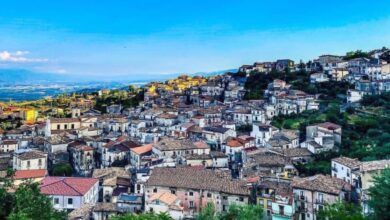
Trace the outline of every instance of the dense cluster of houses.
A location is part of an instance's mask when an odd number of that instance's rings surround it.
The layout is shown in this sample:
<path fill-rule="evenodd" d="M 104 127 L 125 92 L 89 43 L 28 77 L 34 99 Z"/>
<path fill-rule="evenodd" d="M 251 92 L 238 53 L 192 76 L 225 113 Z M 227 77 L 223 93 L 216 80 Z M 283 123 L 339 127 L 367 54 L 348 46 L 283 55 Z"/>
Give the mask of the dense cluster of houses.
<path fill-rule="evenodd" d="M 74 105 L 71 118 L 48 118 L 43 122 L 25 125 L 1 134 L 0 147 L 0 171 L 12 166 L 14 170 L 14 188 L 27 179 L 40 183 L 42 193 L 50 196 L 56 209 L 69 211 L 69 219 L 89 219 L 104 220 L 115 214 L 147 212 L 166 212 L 174 219 L 194 218 L 208 203 L 213 203 L 218 212 L 225 212 L 231 204 L 256 204 L 262 206 L 267 219 L 315 219 L 318 212 L 325 204 L 343 200 L 362 204 L 365 214 L 369 212 L 367 191 L 373 174 L 377 173 L 389 166 L 390 160 L 363 162 L 344 157 L 332 159 L 332 176 L 318 175 L 301 178 L 296 167 L 298 163 L 308 163 L 318 153 L 334 150 L 341 144 L 342 126 L 329 122 L 307 125 L 305 135 L 296 130 L 279 129 L 271 125 L 272 117 L 319 109 L 317 97 L 298 90 L 293 90 L 289 84 L 279 78 L 270 82 L 262 100 L 243 100 L 245 92 L 244 85 L 247 77 L 233 77 L 230 73 L 207 78 L 183 76 L 165 83 L 150 83 L 145 88 L 145 97 L 138 107 L 123 110 L 120 105 L 108 106 L 106 115 L 92 109 L 82 109 Z M 305 67 L 319 72 L 312 75 L 311 82 L 319 82 L 330 80 L 354 80 L 357 91 L 365 91 L 363 84 L 366 80 L 374 84 L 388 80 L 389 68 L 383 61 L 371 59 L 355 59 L 344 62 L 341 57 L 325 55 Z M 253 71 L 268 72 L 272 69 L 283 70 L 287 68 L 292 70 L 297 67 L 291 59 L 242 66 L 239 71 L 249 73 Z M 59 164 L 71 164 L 74 177 L 61 177 L 49 175 Z M 249 127 L 251 131 L 244 131 L 242 127 Z"/>

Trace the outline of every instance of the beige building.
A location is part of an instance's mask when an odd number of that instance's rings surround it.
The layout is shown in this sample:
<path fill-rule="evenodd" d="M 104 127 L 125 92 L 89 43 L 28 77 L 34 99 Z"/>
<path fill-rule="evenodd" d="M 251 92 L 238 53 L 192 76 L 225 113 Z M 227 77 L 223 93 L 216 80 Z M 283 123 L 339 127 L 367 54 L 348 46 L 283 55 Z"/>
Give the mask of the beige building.
<path fill-rule="evenodd" d="M 35 150 L 31 150 L 27 151 L 25 150 L 23 151 L 14 153 L 13 164 L 14 171 L 15 170 L 30 170 L 47 169 L 47 153 Z"/>
<path fill-rule="evenodd" d="M 50 127 L 52 131 L 55 130 L 62 130 L 79 129 L 81 126 L 81 122 L 79 118 L 51 118 L 50 121 Z"/>

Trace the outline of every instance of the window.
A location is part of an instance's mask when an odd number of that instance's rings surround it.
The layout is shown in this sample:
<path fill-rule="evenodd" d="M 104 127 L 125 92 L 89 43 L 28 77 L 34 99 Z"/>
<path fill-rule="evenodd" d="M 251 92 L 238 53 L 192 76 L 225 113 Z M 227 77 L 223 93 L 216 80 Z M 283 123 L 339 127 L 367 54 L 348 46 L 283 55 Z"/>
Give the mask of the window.
<path fill-rule="evenodd" d="M 66 123 L 64 126 L 65 131 L 68 127 L 68 125 Z"/>
<path fill-rule="evenodd" d="M 262 199 L 260 199 L 259 202 L 260 205 L 264 205 L 264 200 Z"/>
<path fill-rule="evenodd" d="M 57 130 L 60 130 L 60 124 L 57 125 Z"/>
<path fill-rule="evenodd" d="M 27 166 L 29 169 L 30 165 L 30 161 L 27 161 Z"/>
<path fill-rule="evenodd" d="M 38 165 L 41 166 L 42 164 L 42 159 L 39 159 L 38 161 Z"/>
<path fill-rule="evenodd" d="M 210 198 L 212 197 L 212 194 L 211 193 L 207 193 L 207 197 Z"/>
<path fill-rule="evenodd" d="M 73 205 L 73 199 L 72 198 L 68 198 L 68 205 Z"/>
<path fill-rule="evenodd" d="M 227 200 L 228 199 L 227 196 L 223 196 L 223 198 L 222 196 L 223 200 Z"/>
<path fill-rule="evenodd" d="M 175 190 L 171 190 L 171 194 L 174 194 L 175 196 L 176 192 Z"/>
<path fill-rule="evenodd" d="M 75 125 L 73 124 L 71 124 L 71 129 L 74 129 L 75 127 Z"/>
<path fill-rule="evenodd" d="M 189 196 L 193 196 L 193 192 L 189 192 Z"/>
<path fill-rule="evenodd" d="M 189 201 L 189 208 L 193 208 L 194 206 L 194 202 L 193 201 Z"/>
<path fill-rule="evenodd" d="M 242 202 L 244 201 L 244 198 L 243 197 L 239 197 L 239 201 Z"/>
<path fill-rule="evenodd" d="M 271 207 L 272 205 L 272 201 L 271 200 L 267 200 L 267 207 Z"/>
<path fill-rule="evenodd" d="M 157 188 L 154 188 L 153 191 L 155 193 L 157 193 Z"/>
<path fill-rule="evenodd" d="M 60 204 L 59 203 L 59 198 L 54 198 L 54 205 Z"/>

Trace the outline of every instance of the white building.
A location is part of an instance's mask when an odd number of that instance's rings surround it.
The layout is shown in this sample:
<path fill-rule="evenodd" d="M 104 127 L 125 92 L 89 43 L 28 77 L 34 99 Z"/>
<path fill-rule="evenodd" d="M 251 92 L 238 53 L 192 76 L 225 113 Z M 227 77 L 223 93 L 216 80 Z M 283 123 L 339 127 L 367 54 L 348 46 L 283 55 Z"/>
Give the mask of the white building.
<path fill-rule="evenodd" d="M 49 196 L 52 200 L 54 208 L 58 210 L 62 210 L 66 211 L 75 209 L 79 208 L 84 204 L 95 204 L 98 200 L 99 187 L 99 183 L 98 179 L 92 178 L 61 177 L 45 177 L 41 183 L 40 189 L 42 194 Z"/>

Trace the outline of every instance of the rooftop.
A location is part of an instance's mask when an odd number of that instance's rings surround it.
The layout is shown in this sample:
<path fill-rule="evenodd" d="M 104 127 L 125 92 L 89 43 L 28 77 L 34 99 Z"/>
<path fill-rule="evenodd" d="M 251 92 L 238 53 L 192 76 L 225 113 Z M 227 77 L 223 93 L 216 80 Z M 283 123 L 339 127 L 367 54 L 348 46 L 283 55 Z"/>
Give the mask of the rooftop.
<path fill-rule="evenodd" d="M 230 194 L 249 195 L 249 192 L 245 186 L 245 182 L 237 181 L 233 181 L 226 177 L 221 176 L 217 172 L 210 170 L 201 169 L 196 169 L 189 167 L 181 167 L 179 168 L 155 168 L 152 173 L 146 184 L 148 186 L 176 187 L 180 188 L 199 189 L 222 192 Z"/>
<path fill-rule="evenodd" d="M 310 176 L 312 177 L 300 178 L 294 178 L 292 182 L 292 187 L 311 191 L 317 191 L 331 194 L 338 195 L 343 191 L 351 191 L 351 185 L 340 179 L 329 176 L 325 176 L 320 174 L 321 175 Z"/>
<path fill-rule="evenodd" d="M 42 193 L 48 195 L 54 195 L 75 196 L 82 196 L 86 194 L 98 181 L 98 179 L 92 178 L 67 177 L 46 177 L 42 180 L 40 188 Z"/>

